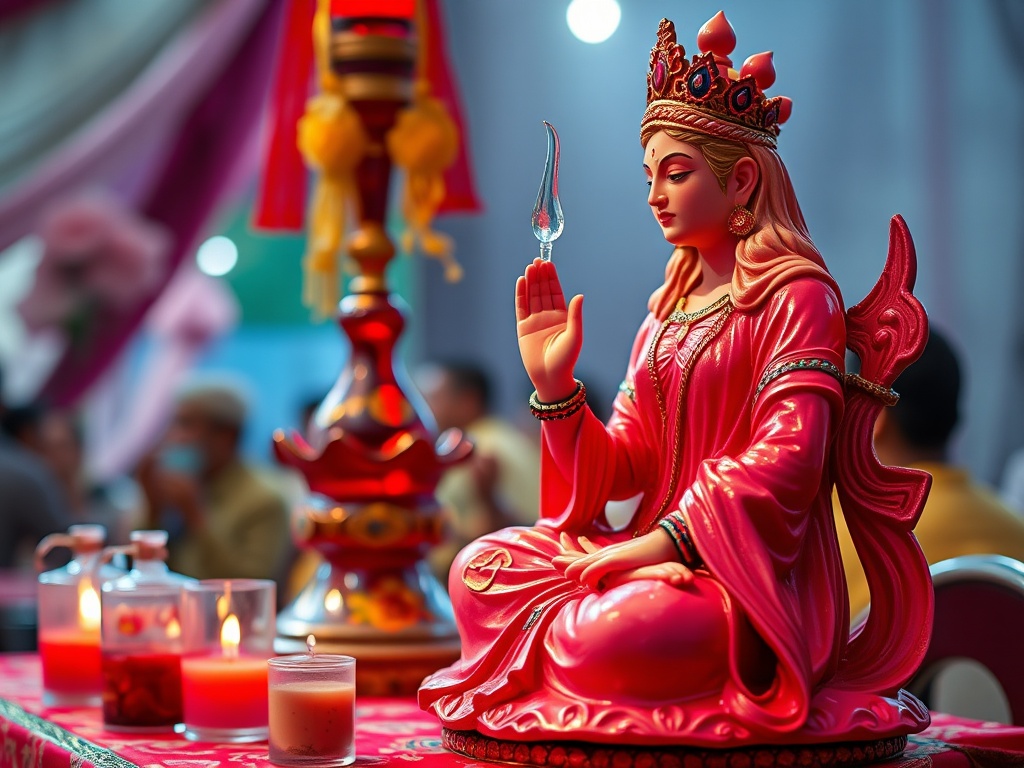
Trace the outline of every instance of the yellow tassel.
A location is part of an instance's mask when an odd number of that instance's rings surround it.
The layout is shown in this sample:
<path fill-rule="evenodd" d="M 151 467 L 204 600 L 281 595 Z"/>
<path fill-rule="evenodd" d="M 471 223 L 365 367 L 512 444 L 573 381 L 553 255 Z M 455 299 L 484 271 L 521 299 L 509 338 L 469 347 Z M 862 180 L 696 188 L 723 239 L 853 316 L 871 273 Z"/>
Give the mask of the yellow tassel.
<path fill-rule="evenodd" d="M 303 262 L 304 272 L 303 301 L 321 319 L 335 313 L 339 295 L 338 261 L 347 228 L 348 208 L 359 204 L 355 192 L 354 171 L 366 153 L 369 142 L 359 116 L 341 95 L 339 79 L 331 72 L 329 58 L 330 24 L 330 0 L 318 0 L 312 30 L 315 56 L 321 93 L 308 100 L 305 112 L 298 122 L 297 145 L 307 165 L 319 174 L 307 213 L 308 229 L 307 252 Z"/>
<path fill-rule="evenodd" d="M 411 106 L 403 111 L 387 137 L 387 148 L 392 160 L 406 173 L 403 197 L 403 211 L 406 221 L 406 230 L 402 236 L 403 251 L 410 252 L 418 245 L 425 255 L 439 259 L 444 266 L 446 279 L 454 282 L 462 277 L 462 269 L 454 259 L 451 239 L 431 228 L 432 221 L 445 195 L 443 172 L 456 158 L 458 147 L 458 131 L 443 104 L 429 95 L 429 85 L 422 81 L 417 86 L 416 95 Z"/>
<path fill-rule="evenodd" d="M 308 166 L 320 173 L 308 212 L 308 238 L 307 253 L 304 263 L 305 282 L 302 301 L 320 318 L 332 315 L 338 302 L 338 259 L 346 231 L 348 207 L 357 203 L 353 173 L 365 154 L 369 142 L 359 116 L 341 96 L 335 93 L 322 93 L 308 100 L 305 113 L 298 123 L 298 146 Z"/>

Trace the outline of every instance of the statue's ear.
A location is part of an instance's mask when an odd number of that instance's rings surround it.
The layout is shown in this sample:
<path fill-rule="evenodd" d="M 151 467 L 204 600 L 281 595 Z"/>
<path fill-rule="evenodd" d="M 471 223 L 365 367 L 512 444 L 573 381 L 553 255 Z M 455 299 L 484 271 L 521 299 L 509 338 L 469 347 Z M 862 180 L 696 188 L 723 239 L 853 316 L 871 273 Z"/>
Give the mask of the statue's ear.
<path fill-rule="evenodd" d="M 753 158 L 746 156 L 740 158 L 734 166 L 730 178 L 730 185 L 734 194 L 734 202 L 738 205 L 748 206 L 752 195 L 757 186 L 760 176 L 760 170 Z"/>

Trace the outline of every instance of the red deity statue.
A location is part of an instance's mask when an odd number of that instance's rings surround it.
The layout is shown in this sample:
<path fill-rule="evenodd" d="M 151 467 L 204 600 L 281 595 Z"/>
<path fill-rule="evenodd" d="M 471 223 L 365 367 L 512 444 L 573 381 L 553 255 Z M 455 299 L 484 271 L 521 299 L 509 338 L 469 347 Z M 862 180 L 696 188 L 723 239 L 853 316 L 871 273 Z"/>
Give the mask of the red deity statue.
<path fill-rule="evenodd" d="M 651 58 L 641 140 L 652 213 L 674 251 L 637 335 L 610 421 L 604 425 L 591 412 L 573 370 L 582 345 L 582 296 L 566 301 L 553 263 L 536 259 L 516 285 L 516 315 L 521 356 L 536 390 L 530 406 L 542 423 L 542 492 L 538 525 L 486 535 L 463 550 L 450 572 L 449 587 L 462 641 L 462 659 L 425 680 L 418 697 L 442 721 L 448 743 L 459 749 L 468 734 L 504 743 L 565 740 L 629 745 L 679 745 L 707 749 L 899 739 L 928 725 L 928 712 L 917 699 L 902 690 L 922 658 L 931 626 L 931 587 L 926 562 L 912 534 L 931 480 L 925 473 L 879 465 L 871 447 L 871 425 L 879 409 L 895 398 L 889 384 L 918 354 L 928 333 L 924 310 L 911 294 L 917 265 L 903 219 L 894 218 L 888 263 L 872 294 L 850 310 L 811 239 L 785 168 L 775 148 L 780 125 L 789 117 L 790 100 L 764 95 L 775 79 L 770 53 L 752 56 L 737 72 L 729 59 L 736 37 L 720 13 L 697 36 L 701 53 L 688 60 L 671 23 L 663 19 Z M 872 615 L 853 632 L 831 503 L 836 486 L 872 591 Z M 612 528 L 604 514 L 607 502 L 639 496 L 641 501 L 625 528 Z M 861 358 L 859 374 L 845 372 L 847 347 Z"/>

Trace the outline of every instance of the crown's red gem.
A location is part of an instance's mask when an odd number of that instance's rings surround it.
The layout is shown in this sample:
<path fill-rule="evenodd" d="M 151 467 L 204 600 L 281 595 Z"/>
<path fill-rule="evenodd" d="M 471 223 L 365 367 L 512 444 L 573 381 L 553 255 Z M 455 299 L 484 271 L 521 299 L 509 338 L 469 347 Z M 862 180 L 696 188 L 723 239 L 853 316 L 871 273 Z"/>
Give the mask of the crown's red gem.
<path fill-rule="evenodd" d="M 651 52 L 651 67 L 648 79 L 648 105 L 655 101 L 676 102 L 697 107 L 702 114 L 739 124 L 758 132 L 762 139 L 750 138 L 773 144 L 781 123 L 788 119 L 793 103 L 785 97 L 767 98 L 763 92 L 774 84 L 776 77 L 772 52 L 754 54 L 745 61 L 736 81 L 729 76 L 732 64 L 728 57 L 736 46 L 736 34 L 721 10 L 701 28 L 697 40 L 701 53 L 687 63 L 685 49 L 677 43 L 674 24 L 664 18 L 659 27 L 657 42 Z"/>
<path fill-rule="evenodd" d="M 653 81 L 655 88 L 660 89 L 664 88 L 667 66 L 664 58 L 659 57 L 655 65 L 653 73 Z"/>

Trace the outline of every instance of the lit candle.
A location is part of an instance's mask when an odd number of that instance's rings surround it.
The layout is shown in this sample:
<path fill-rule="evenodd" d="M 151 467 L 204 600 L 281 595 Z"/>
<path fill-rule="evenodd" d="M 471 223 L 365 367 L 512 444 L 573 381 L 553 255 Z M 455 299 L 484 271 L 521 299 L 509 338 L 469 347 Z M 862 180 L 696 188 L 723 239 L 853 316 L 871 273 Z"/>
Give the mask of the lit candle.
<path fill-rule="evenodd" d="M 266 740 L 268 724 L 268 681 L 267 660 L 272 654 L 275 623 L 275 583 L 268 580 L 239 579 L 235 580 L 208 580 L 182 585 L 182 626 L 185 651 L 182 661 L 185 737 L 191 741 L 248 742 Z"/>
<path fill-rule="evenodd" d="M 355 659 L 345 656 L 316 654 L 312 652 L 315 641 L 311 635 L 308 642 L 310 653 L 270 659 L 269 706 L 269 754 L 271 762 L 282 766 L 307 765 L 313 761 L 326 765 L 347 765 L 354 762 Z"/>
<path fill-rule="evenodd" d="M 221 631 L 221 651 L 219 655 L 184 657 L 182 661 L 182 678 L 186 735 L 190 732 L 195 740 L 261 740 L 266 738 L 268 719 L 268 683 L 267 658 L 239 654 L 241 638 L 239 621 L 234 614 L 229 614 L 224 620 Z"/>
<path fill-rule="evenodd" d="M 101 613 L 99 596 L 89 580 L 84 579 L 78 583 L 77 622 L 69 626 L 41 630 L 38 642 L 42 668 L 44 688 L 48 693 L 56 696 L 58 701 L 70 703 L 79 698 L 97 697 L 102 688 L 100 641 L 100 619 Z"/>

